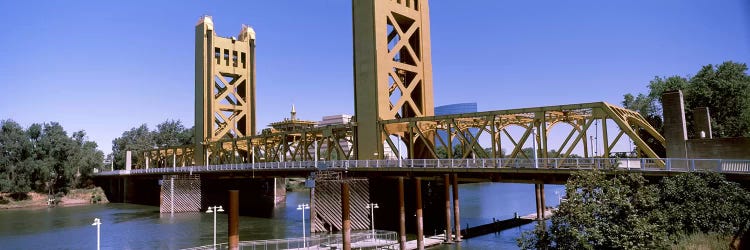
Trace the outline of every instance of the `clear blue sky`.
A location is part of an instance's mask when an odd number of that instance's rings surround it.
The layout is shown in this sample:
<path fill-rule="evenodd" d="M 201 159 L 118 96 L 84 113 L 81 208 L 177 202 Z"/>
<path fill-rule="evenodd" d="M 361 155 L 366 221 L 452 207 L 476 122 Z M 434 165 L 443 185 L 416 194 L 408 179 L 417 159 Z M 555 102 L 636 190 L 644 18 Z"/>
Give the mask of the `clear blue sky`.
<path fill-rule="evenodd" d="M 3 30 L 0 36 L 0 119 L 12 119 L 26 126 L 36 122 L 59 121 L 69 132 L 84 129 L 106 154 L 111 151 L 111 141 L 124 131 L 144 123 L 152 127 L 167 119 L 179 119 L 188 127 L 193 126 L 194 76 L 194 26 L 202 14 L 212 15 L 219 36 L 237 36 L 242 23 L 252 26 L 257 31 L 257 123 L 259 128 L 288 116 L 291 104 L 295 103 L 300 119 L 318 120 L 324 115 L 353 112 L 351 1 L 285 1 L 179 1 L 167 2 L 143 1 L 0 1 Z M 687 1 L 677 0 L 599 1 L 434 1 L 430 2 L 435 105 L 477 101 L 481 110 L 489 110 L 601 101 L 619 104 L 625 92 L 647 92 L 646 85 L 655 76 L 688 75 L 696 72 L 703 65 L 728 60 L 750 63 L 750 0 Z"/>

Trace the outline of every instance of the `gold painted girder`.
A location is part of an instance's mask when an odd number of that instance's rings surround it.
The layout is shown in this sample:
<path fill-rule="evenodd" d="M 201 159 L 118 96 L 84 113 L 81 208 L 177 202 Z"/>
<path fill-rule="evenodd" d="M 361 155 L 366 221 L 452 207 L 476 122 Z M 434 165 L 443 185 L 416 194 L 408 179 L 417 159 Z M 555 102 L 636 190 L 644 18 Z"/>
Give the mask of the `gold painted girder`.
<path fill-rule="evenodd" d="M 663 137 L 659 134 L 636 112 L 602 102 L 504 110 L 437 116 L 387 120 L 381 122 L 381 131 L 385 136 L 392 135 L 397 136 L 409 145 L 416 143 L 433 141 L 435 144 L 428 144 L 428 148 L 433 158 L 437 158 L 437 148 L 441 147 L 453 149 L 456 145 L 461 148 L 461 155 L 452 155 L 454 150 L 446 150 L 450 158 L 465 158 L 469 157 L 486 158 L 502 157 L 501 137 L 511 142 L 508 158 L 531 158 L 521 150 L 529 139 L 536 140 L 537 150 L 540 158 L 567 158 L 578 145 L 583 145 L 584 157 L 589 157 L 586 133 L 594 122 L 602 121 L 603 145 L 603 157 L 607 157 L 617 142 L 624 137 L 630 138 L 640 152 L 649 158 L 660 158 L 637 134 L 638 129 L 644 129 L 664 146 Z M 562 145 L 549 145 L 546 140 L 552 129 L 563 123 L 571 126 Z M 614 121 L 619 130 L 613 140 L 609 141 L 606 126 L 606 121 Z M 488 138 L 491 143 L 490 148 L 484 148 L 479 144 L 480 138 Z M 512 126 L 518 127 L 523 131 L 519 134 L 513 135 L 507 129 Z M 395 142 L 387 137 L 388 146 L 396 153 Z M 554 157 L 547 154 L 552 150 L 558 153 Z"/>
<path fill-rule="evenodd" d="M 201 146 L 206 153 L 202 156 L 204 160 L 207 159 L 210 164 L 236 164 L 258 162 L 301 161 L 314 160 L 316 152 L 315 142 L 317 145 L 317 156 L 325 160 L 346 159 L 353 159 L 354 140 L 352 125 L 336 125 L 334 126 L 319 127 L 298 131 L 280 132 L 234 138 L 227 138 L 211 142 L 206 142 Z M 144 163 L 137 168 L 145 168 L 145 157 L 151 162 L 173 159 L 173 154 L 180 160 L 184 156 L 190 161 L 185 161 L 185 166 L 193 166 L 193 144 L 184 147 L 166 148 L 143 151 Z M 168 164 L 155 165 L 149 163 L 150 167 L 171 167 L 171 160 Z M 181 160 L 176 166 L 183 166 Z"/>
<path fill-rule="evenodd" d="M 636 112 L 602 102 L 480 112 L 450 115 L 397 119 L 381 121 L 378 125 L 386 140 L 387 145 L 395 152 L 399 151 L 394 141 L 387 135 L 396 135 L 408 144 L 406 151 L 418 142 L 424 143 L 428 151 L 427 155 L 437 159 L 436 149 L 440 147 L 451 148 L 455 146 L 461 147 L 461 155 L 452 155 L 452 150 L 447 150 L 450 158 L 502 158 L 502 137 L 511 142 L 507 148 L 511 150 L 506 157 L 511 158 L 532 158 L 523 152 L 523 147 L 529 139 L 536 140 L 537 149 L 540 158 L 568 158 L 577 146 L 583 145 L 584 157 L 589 157 L 587 137 L 586 133 L 595 121 L 610 121 L 616 123 L 619 131 L 611 142 L 607 139 L 602 140 L 604 152 L 610 152 L 616 143 L 624 137 L 630 138 L 638 149 L 648 158 L 661 158 L 635 133 L 640 129 L 645 130 L 664 146 L 664 138 L 659 134 Z M 255 162 L 264 162 L 313 160 L 315 154 L 314 143 L 318 144 L 318 157 L 328 160 L 335 159 L 353 159 L 355 153 L 353 129 L 355 124 L 320 127 L 298 131 L 278 132 L 246 137 L 227 139 L 205 143 L 211 164 L 248 163 L 254 158 Z M 546 142 L 550 132 L 560 124 L 568 124 L 570 128 L 564 141 L 559 145 L 551 145 Z M 173 151 L 179 157 L 181 153 L 190 154 L 192 150 L 175 148 L 172 152 L 168 149 L 150 150 L 151 158 L 168 158 Z M 489 138 L 491 145 L 487 151 L 478 143 L 483 138 Z M 509 130 L 510 126 L 520 128 L 521 133 L 514 134 Z M 558 155 L 546 155 L 553 149 Z M 352 146 L 344 148 L 342 144 Z"/>

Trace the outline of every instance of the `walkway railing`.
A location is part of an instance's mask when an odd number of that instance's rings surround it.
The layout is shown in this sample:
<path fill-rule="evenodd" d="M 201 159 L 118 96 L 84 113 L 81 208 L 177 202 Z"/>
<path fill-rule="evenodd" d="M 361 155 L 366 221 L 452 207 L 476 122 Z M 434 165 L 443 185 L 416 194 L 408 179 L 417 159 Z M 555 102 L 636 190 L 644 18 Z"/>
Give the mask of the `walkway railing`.
<path fill-rule="evenodd" d="M 326 235 L 317 235 L 305 238 L 272 239 L 268 240 L 244 241 L 239 242 L 239 249 L 250 250 L 269 250 L 292 249 L 342 249 L 342 238 L 341 234 L 330 234 Z M 369 231 L 353 232 L 351 235 L 351 245 L 352 249 L 398 249 L 397 233 L 392 231 L 376 230 L 374 235 Z M 203 246 L 184 249 L 191 250 L 214 249 L 212 245 Z M 228 249 L 228 243 L 217 244 L 216 249 Z"/>
<path fill-rule="evenodd" d="M 661 159 L 643 158 L 553 158 L 525 159 L 515 159 L 496 158 L 492 159 L 414 159 L 392 160 L 342 160 L 320 161 L 307 161 L 268 162 L 198 166 L 122 170 L 99 172 L 94 175 L 103 176 L 141 174 L 182 174 L 228 172 L 238 171 L 295 170 L 311 171 L 320 170 L 358 170 L 367 169 L 389 171 L 402 171 L 410 169 L 535 169 L 543 170 L 558 169 L 602 169 L 613 166 L 621 169 L 633 171 L 664 171 L 677 172 L 708 171 L 724 173 L 739 173 L 750 174 L 750 160 L 726 159 L 688 159 L 666 158 Z M 660 167 L 662 160 L 664 164 Z"/>

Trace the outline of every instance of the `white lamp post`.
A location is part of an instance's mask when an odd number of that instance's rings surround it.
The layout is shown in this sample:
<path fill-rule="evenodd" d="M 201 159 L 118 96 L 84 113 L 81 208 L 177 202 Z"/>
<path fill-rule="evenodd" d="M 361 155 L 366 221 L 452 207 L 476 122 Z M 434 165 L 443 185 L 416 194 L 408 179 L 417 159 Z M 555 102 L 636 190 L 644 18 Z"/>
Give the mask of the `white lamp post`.
<path fill-rule="evenodd" d="M 370 203 L 366 205 L 366 209 L 367 208 L 371 210 L 371 227 L 373 240 L 376 241 L 374 225 L 374 209 L 379 208 L 378 204 L 376 203 Z"/>
<path fill-rule="evenodd" d="M 399 162 L 398 163 L 400 169 L 402 166 L 402 158 L 401 147 L 401 143 L 402 141 L 400 136 L 397 138 L 399 138 L 397 142 L 398 150 L 397 148 L 398 154 L 398 158 Z"/>
<path fill-rule="evenodd" d="M 306 248 L 306 244 L 305 219 L 305 210 L 310 209 L 309 204 L 304 203 L 298 205 L 297 210 L 301 210 L 302 212 L 302 221 L 303 227 L 302 225 L 303 237 L 303 248 Z"/>
<path fill-rule="evenodd" d="M 95 218 L 94 223 L 91 225 L 97 227 L 97 250 L 101 249 L 100 248 L 100 227 L 101 223 L 99 218 Z"/>
<path fill-rule="evenodd" d="M 213 246 L 215 250 L 216 248 L 216 214 L 219 212 L 224 212 L 222 206 L 214 206 L 212 207 L 208 207 L 208 211 L 207 209 L 206 213 L 213 213 Z"/>
<path fill-rule="evenodd" d="M 535 127 L 533 126 L 531 127 L 532 137 L 532 144 L 533 152 L 534 164 L 534 168 L 538 168 L 538 158 L 537 153 L 536 138 Z"/>

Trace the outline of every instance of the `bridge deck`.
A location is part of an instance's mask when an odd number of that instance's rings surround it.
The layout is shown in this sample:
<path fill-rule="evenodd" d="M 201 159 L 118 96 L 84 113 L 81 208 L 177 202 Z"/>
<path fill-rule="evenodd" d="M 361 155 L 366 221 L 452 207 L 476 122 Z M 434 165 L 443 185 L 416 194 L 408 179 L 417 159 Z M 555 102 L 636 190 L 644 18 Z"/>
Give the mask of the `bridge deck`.
<path fill-rule="evenodd" d="M 345 172 L 350 176 L 432 176 L 445 173 L 464 173 L 463 178 L 476 178 L 507 182 L 539 180 L 539 176 L 554 177 L 552 182 L 564 183 L 568 176 L 576 171 L 598 169 L 609 169 L 616 168 L 624 171 L 639 172 L 649 176 L 666 176 L 684 172 L 707 171 L 723 173 L 731 179 L 740 180 L 750 180 L 750 160 L 704 159 L 660 159 L 638 158 L 611 159 L 601 158 L 541 158 L 536 160 L 495 158 L 495 159 L 411 159 L 397 160 L 355 160 L 315 161 L 265 162 L 250 164 L 235 164 L 122 170 L 102 172 L 95 174 L 99 176 L 169 175 L 178 174 L 194 174 L 223 176 L 227 175 L 254 176 L 294 176 L 307 177 L 312 171 L 329 170 Z M 663 161 L 664 167 L 660 167 L 659 161 Z"/>

